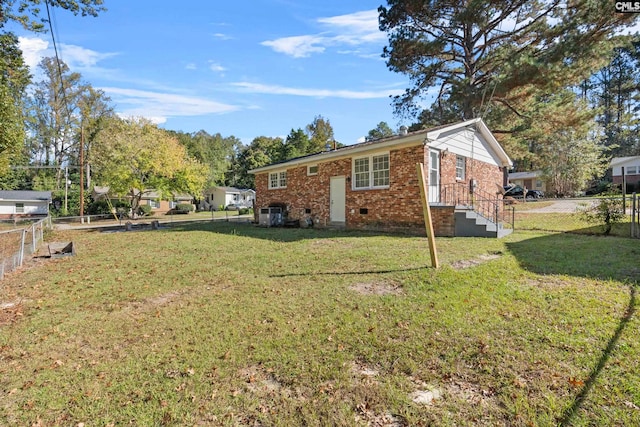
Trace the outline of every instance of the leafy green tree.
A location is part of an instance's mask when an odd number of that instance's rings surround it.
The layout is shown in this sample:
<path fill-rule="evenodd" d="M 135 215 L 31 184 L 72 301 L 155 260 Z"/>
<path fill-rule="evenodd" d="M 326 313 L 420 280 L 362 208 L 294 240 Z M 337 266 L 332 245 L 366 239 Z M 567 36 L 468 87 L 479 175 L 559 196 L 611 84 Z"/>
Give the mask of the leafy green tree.
<path fill-rule="evenodd" d="M 209 172 L 206 186 L 225 185 L 228 173 L 234 160 L 236 151 L 241 145 L 241 141 L 234 136 L 224 137 L 219 133 L 211 135 L 203 130 L 191 134 L 180 132 L 172 132 L 185 147 L 190 156 L 197 160 L 209 168 Z"/>
<path fill-rule="evenodd" d="M 284 143 L 282 157 L 283 160 L 299 157 L 310 153 L 311 145 L 311 141 L 306 133 L 300 128 L 294 130 L 292 128 Z"/>
<path fill-rule="evenodd" d="M 0 28 L 9 20 L 19 22 L 25 29 L 38 32 L 46 30 L 44 25 L 46 19 L 41 0 L 21 0 L 18 2 L 15 0 L 0 0 Z M 96 16 L 101 12 L 106 10 L 103 5 L 104 0 L 47 0 L 47 4 L 53 8 L 58 8 L 65 9 L 71 12 L 75 15 L 81 14 L 83 16 Z"/>
<path fill-rule="evenodd" d="M 319 115 L 314 118 L 313 122 L 307 125 L 306 128 L 307 133 L 310 142 L 307 151 L 305 154 L 316 153 L 324 151 L 327 144 L 331 145 L 335 144 L 334 131 L 328 119 L 326 119 L 320 115 Z"/>
<path fill-rule="evenodd" d="M 369 141 L 373 140 L 389 137 L 395 134 L 393 130 L 389 126 L 386 122 L 383 121 L 378 123 L 378 125 L 373 129 L 369 131 L 365 139 Z"/>
<path fill-rule="evenodd" d="M 595 178 L 600 176 L 606 168 L 601 128 L 593 120 L 594 110 L 590 109 L 585 101 L 578 98 L 574 92 L 567 90 L 555 95 L 538 97 L 532 119 L 539 123 L 538 126 L 532 126 L 521 134 L 530 147 L 532 154 L 529 158 L 529 166 L 525 169 L 541 169 L 548 186 L 548 192 L 560 196 L 571 196 L 582 190 Z"/>
<path fill-rule="evenodd" d="M 636 114 L 640 109 L 640 78 L 637 74 L 637 70 L 640 66 L 640 36 L 637 35 L 629 38 L 629 42 L 614 50 L 615 54 L 611 62 L 599 70 L 589 79 L 580 86 L 582 96 L 590 102 L 593 107 L 599 110 L 595 120 L 604 128 L 604 144 L 609 150 L 609 154 L 614 157 L 640 155 L 640 121 Z"/>
<path fill-rule="evenodd" d="M 29 142 L 29 147 L 32 160 L 38 164 L 50 165 L 54 164 L 60 165 L 64 164 L 74 145 L 75 130 L 79 128 L 78 111 L 78 103 L 83 93 L 86 89 L 86 85 L 82 83 L 80 73 L 71 72 L 67 64 L 59 63 L 54 57 L 43 58 L 39 65 L 43 72 L 44 79 L 36 84 L 30 102 L 29 118 L 28 122 L 32 137 Z"/>
<path fill-rule="evenodd" d="M 143 195 L 150 190 L 158 191 L 165 197 L 170 197 L 174 192 L 190 194 L 196 196 L 202 193 L 206 181 L 207 171 L 205 166 L 188 156 L 186 149 L 175 137 L 145 119 L 138 118 L 122 119 L 113 117 L 106 120 L 103 127 L 95 138 L 93 149 L 93 163 L 95 170 L 95 181 L 110 188 L 110 194 L 126 197 L 130 200 L 131 212 L 136 213 Z"/>
<path fill-rule="evenodd" d="M 18 38 L 12 33 L 0 34 L 0 124 L 0 173 L 0 179 L 10 174 L 9 165 L 22 163 L 23 145 L 26 136 L 23 115 L 25 93 L 30 80 L 28 68 L 24 62 L 22 54 L 18 46 Z"/>
<path fill-rule="evenodd" d="M 614 13 L 611 2 L 600 0 L 557 1 L 521 0 L 502 2 L 487 0 L 464 2 L 449 0 L 438 0 L 427 2 L 420 0 L 388 0 L 388 6 L 380 6 L 380 29 L 388 33 L 389 43 L 383 54 L 390 70 L 408 75 L 413 85 L 404 94 L 393 99 L 396 112 L 416 116 L 420 111 L 419 103 L 433 95 L 436 99 L 434 107 L 445 104 L 447 111 L 455 110 L 460 120 L 481 116 L 491 106 L 507 109 L 514 114 L 524 114 L 519 101 L 540 92 L 552 93 L 559 89 L 579 83 L 608 61 L 611 50 L 616 46 L 615 31 L 634 22 L 638 18 L 633 14 Z"/>
<path fill-rule="evenodd" d="M 233 168 L 235 177 L 234 186 L 242 188 L 250 188 L 255 189 L 255 185 L 254 176 L 248 173 L 249 170 L 255 169 L 273 163 L 284 160 L 283 155 L 284 142 L 281 137 L 276 138 L 261 136 L 255 138 L 250 145 L 244 147 L 240 150 Z"/>

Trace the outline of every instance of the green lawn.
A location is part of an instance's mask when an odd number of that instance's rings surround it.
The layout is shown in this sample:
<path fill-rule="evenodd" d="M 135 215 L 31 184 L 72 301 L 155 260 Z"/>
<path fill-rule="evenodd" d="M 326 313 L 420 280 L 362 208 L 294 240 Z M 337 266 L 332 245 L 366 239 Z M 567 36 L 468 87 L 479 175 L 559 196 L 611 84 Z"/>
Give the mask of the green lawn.
<path fill-rule="evenodd" d="M 520 230 L 504 239 L 459 238 L 437 239 L 441 269 L 430 269 L 427 239 L 400 235 L 296 229 L 265 229 L 242 223 L 212 222 L 176 224 L 159 230 L 130 232 L 58 231 L 49 236 L 50 241 L 74 241 L 76 257 L 39 261 L 0 282 L 0 304 L 4 304 L 0 324 L 0 425 L 110 426 L 123 425 L 228 425 L 233 426 L 362 425 L 605 426 L 640 425 L 640 381 L 637 364 L 640 359 L 640 339 L 635 290 L 640 276 L 638 240 Z M 430 391 L 437 398 L 427 405 L 412 401 L 417 391 Z"/>

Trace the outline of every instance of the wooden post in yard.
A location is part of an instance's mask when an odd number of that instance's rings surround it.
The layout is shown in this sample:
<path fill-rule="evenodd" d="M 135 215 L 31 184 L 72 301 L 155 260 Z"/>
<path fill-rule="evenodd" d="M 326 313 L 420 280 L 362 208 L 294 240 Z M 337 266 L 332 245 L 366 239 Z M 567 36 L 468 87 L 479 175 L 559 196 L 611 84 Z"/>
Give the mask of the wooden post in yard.
<path fill-rule="evenodd" d="M 428 191 L 424 171 L 424 166 L 421 162 L 416 164 L 420 190 L 423 210 L 423 213 L 428 240 L 432 266 L 437 269 L 439 265 L 433 227 L 428 199 Z"/>

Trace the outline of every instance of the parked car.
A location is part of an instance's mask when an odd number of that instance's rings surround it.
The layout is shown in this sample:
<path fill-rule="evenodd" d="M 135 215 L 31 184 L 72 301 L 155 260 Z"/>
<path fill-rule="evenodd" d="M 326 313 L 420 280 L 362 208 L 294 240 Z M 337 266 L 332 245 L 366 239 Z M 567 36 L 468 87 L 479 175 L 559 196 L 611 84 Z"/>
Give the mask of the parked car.
<path fill-rule="evenodd" d="M 230 204 L 225 207 L 225 210 L 230 211 L 236 211 L 240 209 L 240 206 L 236 204 Z"/>
<path fill-rule="evenodd" d="M 525 189 L 518 185 L 508 185 L 504 187 L 504 196 L 507 197 L 520 198 L 524 198 L 525 194 Z M 543 192 L 538 190 L 526 190 L 526 199 L 539 199 L 544 197 Z"/>

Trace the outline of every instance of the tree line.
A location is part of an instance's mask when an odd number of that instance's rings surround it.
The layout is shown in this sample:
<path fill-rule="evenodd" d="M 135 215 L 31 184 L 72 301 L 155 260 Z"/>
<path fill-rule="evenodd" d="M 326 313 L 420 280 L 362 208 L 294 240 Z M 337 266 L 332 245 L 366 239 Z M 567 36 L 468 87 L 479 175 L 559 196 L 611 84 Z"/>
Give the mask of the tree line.
<path fill-rule="evenodd" d="M 389 70 L 409 76 L 412 85 L 403 94 L 392 99 L 396 114 L 415 119 L 412 130 L 481 116 L 514 160 L 518 171 L 541 169 L 554 194 L 569 195 L 584 188 L 586 182 L 604 178 L 610 157 L 640 154 L 638 118 L 639 99 L 638 60 L 638 35 L 625 35 L 626 30 L 638 22 L 638 13 L 617 13 L 614 3 L 602 0 L 516 0 L 500 2 L 489 0 L 460 1 L 444 0 L 388 0 L 387 5 L 379 8 L 381 30 L 388 34 L 388 44 L 383 51 Z"/>
<path fill-rule="evenodd" d="M 623 29 L 637 22 L 637 15 L 614 13 L 611 2 L 590 0 L 566 1 L 552 0 L 495 2 L 488 0 L 457 2 L 449 0 L 391 0 L 379 8 L 379 25 L 389 38 L 382 55 L 391 71 L 408 75 L 412 86 L 391 101 L 397 116 L 412 122 L 410 131 L 482 116 L 516 164 L 516 171 L 541 169 L 553 193 L 566 196 L 584 188 L 586 182 L 606 179 L 606 167 L 611 156 L 640 155 L 638 112 L 640 108 L 640 77 L 635 73 L 640 63 L 639 35 L 623 35 Z M 253 177 L 247 171 L 264 165 L 322 151 L 327 144 L 338 146 L 329 119 L 318 115 L 306 126 L 291 129 L 286 138 L 258 136 L 245 146 L 238 138 L 202 130 L 192 133 L 163 130 L 143 118 L 121 118 L 115 114 L 109 98 L 55 58 L 44 58 L 40 64 L 43 80 L 34 82 L 25 63 L 15 35 L 2 29 L 10 19 L 36 32 L 44 29 L 38 8 L 39 1 L 0 2 L 0 189 L 64 189 L 68 183 L 62 168 L 67 167 L 71 181 L 77 184 L 82 173 L 85 183 L 108 185 L 114 191 L 135 201 L 140 189 L 152 188 L 166 195 L 177 192 L 200 194 L 202 188 L 218 185 L 253 188 Z M 102 0 L 64 1 L 49 0 L 51 5 L 92 17 L 103 11 Z M 394 135 L 394 131 L 383 121 L 367 134 L 368 141 Z"/>
<path fill-rule="evenodd" d="M 53 190 L 58 197 L 67 189 L 67 178 L 71 181 L 73 195 L 69 210 L 76 215 L 80 209 L 79 194 L 79 175 L 85 171 L 84 183 L 110 187 L 110 195 L 126 197 L 135 211 L 144 195 L 144 190 L 152 190 L 169 199 L 176 193 L 191 194 L 197 199 L 204 189 L 215 186 L 254 187 L 253 177 L 248 171 L 272 163 L 326 150 L 326 144 L 341 146 L 334 138 L 334 132 L 329 120 L 319 115 L 303 128 L 292 129 L 286 138 L 259 136 L 246 145 L 234 136 L 224 136 L 219 133 L 211 134 L 204 130 L 191 133 L 162 129 L 148 120 L 140 117 L 121 118 L 115 113 L 110 100 L 102 91 L 95 89 L 77 73 L 55 58 L 44 58 L 39 65 L 43 76 L 41 81 L 31 83 L 27 70 L 23 69 L 24 86 L 21 97 L 13 97 L 17 117 L 21 117 L 23 125 L 21 130 L 17 119 L 15 143 L 1 153 L 5 161 L 0 176 L 0 188 L 7 189 Z"/>

